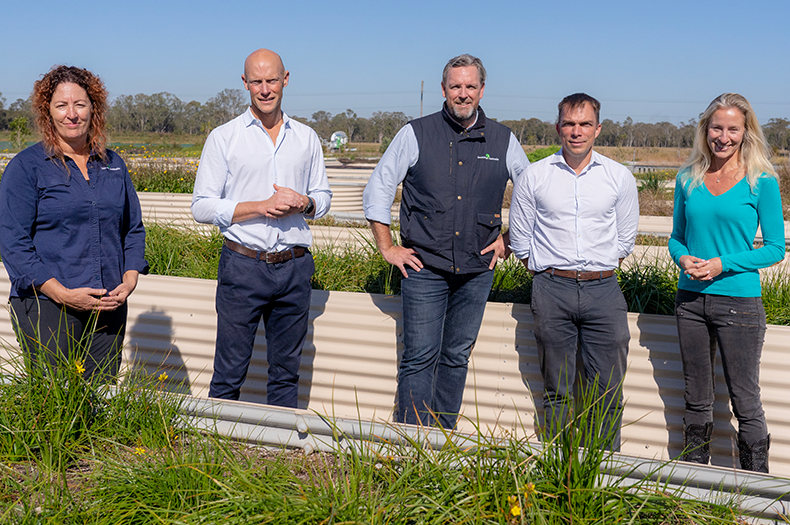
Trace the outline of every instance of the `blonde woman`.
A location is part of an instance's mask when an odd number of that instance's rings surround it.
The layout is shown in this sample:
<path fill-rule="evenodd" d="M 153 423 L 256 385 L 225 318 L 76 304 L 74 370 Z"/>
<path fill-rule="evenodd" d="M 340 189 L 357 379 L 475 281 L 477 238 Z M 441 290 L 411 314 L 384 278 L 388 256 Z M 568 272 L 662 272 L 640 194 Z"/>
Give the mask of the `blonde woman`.
<path fill-rule="evenodd" d="M 710 460 L 710 439 L 713 427 L 714 365 L 717 346 L 720 352 L 733 411 L 738 421 L 738 444 L 741 469 L 768 472 L 768 454 L 770 439 L 760 398 L 759 375 L 760 358 L 766 327 L 765 314 L 762 303 L 759 270 L 783 260 L 785 249 L 784 223 L 777 176 L 769 159 L 768 149 L 762 130 L 748 101 L 740 94 L 726 93 L 713 100 L 700 119 L 691 156 L 678 174 L 675 191 L 674 226 L 669 245 L 670 254 L 681 269 L 675 308 L 685 380 L 684 460 L 705 464 Z M 753 242 L 759 225 L 765 244 L 755 250 Z"/>

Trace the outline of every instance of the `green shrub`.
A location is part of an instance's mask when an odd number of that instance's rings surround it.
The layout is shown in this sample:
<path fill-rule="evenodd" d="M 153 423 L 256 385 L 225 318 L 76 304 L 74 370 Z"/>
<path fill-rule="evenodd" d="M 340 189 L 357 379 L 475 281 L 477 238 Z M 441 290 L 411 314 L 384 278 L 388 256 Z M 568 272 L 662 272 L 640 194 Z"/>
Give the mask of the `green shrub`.
<path fill-rule="evenodd" d="M 538 149 L 526 155 L 531 163 L 536 162 L 540 160 L 556 153 L 562 148 L 557 145 L 547 147 Z"/>

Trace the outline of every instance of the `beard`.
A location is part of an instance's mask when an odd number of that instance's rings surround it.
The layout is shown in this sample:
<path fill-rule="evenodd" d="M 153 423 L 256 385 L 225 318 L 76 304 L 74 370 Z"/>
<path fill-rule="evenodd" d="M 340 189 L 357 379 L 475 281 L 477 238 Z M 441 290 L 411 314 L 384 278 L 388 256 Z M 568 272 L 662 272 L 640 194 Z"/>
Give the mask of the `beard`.
<path fill-rule="evenodd" d="M 478 107 L 471 106 L 464 110 L 462 110 L 454 106 L 448 106 L 448 110 L 450 114 L 454 119 L 460 123 L 467 120 L 471 119 L 476 113 Z"/>

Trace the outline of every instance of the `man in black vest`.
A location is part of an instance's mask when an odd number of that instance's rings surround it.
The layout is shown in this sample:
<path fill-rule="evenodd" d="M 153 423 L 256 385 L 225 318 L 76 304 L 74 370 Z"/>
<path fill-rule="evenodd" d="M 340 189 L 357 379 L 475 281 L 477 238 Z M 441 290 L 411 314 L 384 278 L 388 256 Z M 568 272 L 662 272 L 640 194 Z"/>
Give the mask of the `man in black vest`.
<path fill-rule="evenodd" d="M 477 337 L 491 285 L 496 261 L 509 257 L 508 238 L 500 234 L 502 199 L 508 180 L 515 181 L 529 163 L 518 141 L 508 128 L 487 118 L 479 104 L 484 92 L 486 72 L 479 58 L 464 54 L 450 60 L 444 68 L 441 86 L 445 102 L 442 111 L 412 121 L 399 131 L 372 174 L 364 194 L 364 208 L 379 249 L 386 261 L 402 271 L 401 293 L 403 306 L 404 346 L 399 372 L 397 422 L 430 425 L 437 422 L 444 428 L 454 428 L 462 401 L 470 353 Z M 402 245 L 394 246 L 390 232 L 391 207 L 399 183 L 403 183 L 400 213 Z"/>

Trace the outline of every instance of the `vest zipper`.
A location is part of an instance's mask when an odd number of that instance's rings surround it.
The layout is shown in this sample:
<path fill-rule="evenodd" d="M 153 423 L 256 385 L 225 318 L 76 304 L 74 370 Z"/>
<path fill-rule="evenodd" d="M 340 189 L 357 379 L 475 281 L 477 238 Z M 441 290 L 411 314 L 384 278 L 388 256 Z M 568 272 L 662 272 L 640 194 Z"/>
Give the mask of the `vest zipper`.
<path fill-rule="evenodd" d="M 452 175 L 453 167 L 453 143 L 454 142 L 450 141 L 449 146 L 450 160 L 449 158 L 450 164 L 450 170 L 449 174 Z"/>

